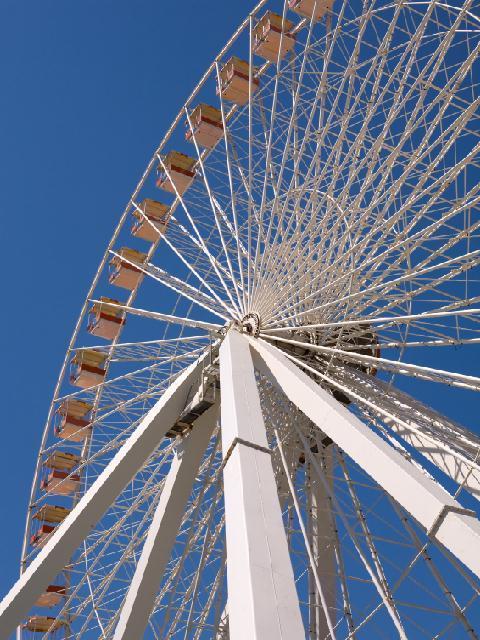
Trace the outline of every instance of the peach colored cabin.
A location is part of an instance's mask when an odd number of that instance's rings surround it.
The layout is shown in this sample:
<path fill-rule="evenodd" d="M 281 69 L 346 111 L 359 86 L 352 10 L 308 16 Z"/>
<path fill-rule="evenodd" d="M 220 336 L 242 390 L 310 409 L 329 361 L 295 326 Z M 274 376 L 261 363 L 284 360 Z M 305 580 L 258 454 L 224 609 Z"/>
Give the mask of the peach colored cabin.
<path fill-rule="evenodd" d="M 57 450 L 50 454 L 47 459 L 43 462 L 43 466 L 51 469 L 50 474 L 42 481 L 42 487 L 48 493 L 60 495 L 69 495 L 79 489 L 80 477 L 78 474 L 71 474 L 72 470 L 78 465 L 81 459 L 80 456 L 67 452 Z"/>
<path fill-rule="evenodd" d="M 223 136 L 223 128 L 222 115 L 220 110 L 208 105 L 201 103 L 189 114 L 192 130 L 187 122 L 187 130 L 185 136 L 186 140 L 192 142 L 194 138 L 199 147 L 213 148 Z"/>
<path fill-rule="evenodd" d="M 24 629 L 33 632 L 39 632 L 44 633 L 57 631 L 66 626 L 66 621 L 49 616 L 42 616 L 36 615 L 28 618 L 26 622 L 22 625 Z"/>
<path fill-rule="evenodd" d="M 89 312 L 89 321 L 87 327 L 87 331 L 93 335 L 109 340 L 115 340 L 118 336 L 125 322 L 125 313 L 120 309 L 111 306 L 107 303 L 122 304 L 117 300 L 102 296 L 99 303 L 95 302 Z"/>
<path fill-rule="evenodd" d="M 106 374 L 104 366 L 107 354 L 93 349 L 83 349 L 76 352 L 71 361 L 73 367 L 70 376 L 70 383 L 75 386 L 82 388 L 89 388 L 103 382 Z"/>
<path fill-rule="evenodd" d="M 36 533 L 33 534 L 30 539 L 30 543 L 32 546 L 42 548 L 46 543 L 49 536 L 54 530 L 57 525 L 64 520 L 71 510 L 64 507 L 53 505 L 45 504 L 34 514 L 33 518 L 42 522 L 42 524 Z"/>
<path fill-rule="evenodd" d="M 57 437 L 75 442 L 81 442 L 89 435 L 91 428 L 90 421 L 86 416 L 92 410 L 92 405 L 83 401 L 75 399 L 69 399 L 62 402 L 58 407 L 57 412 L 61 417 L 60 423 L 56 426 L 55 433 Z"/>
<path fill-rule="evenodd" d="M 232 56 L 222 68 L 220 72 L 221 94 L 223 98 L 239 105 L 243 105 L 247 103 L 249 98 L 249 63 L 234 56 Z M 258 88 L 259 84 L 259 78 L 252 77 L 252 85 L 251 90 L 253 95 Z"/>
<path fill-rule="evenodd" d="M 141 282 L 144 274 L 136 265 L 143 266 L 147 260 L 147 254 L 126 247 L 122 247 L 116 252 L 120 255 L 112 257 L 110 264 L 113 270 L 110 275 L 109 280 L 111 284 L 133 291 Z"/>
<path fill-rule="evenodd" d="M 70 495 L 78 491 L 80 484 L 80 477 L 77 473 L 71 475 L 65 471 L 52 470 L 45 479 L 44 477 L 41 485 L 43 490 L 47 493 L 53 495 L 64 495 L 62 496 Z"/>
<path fill-rule="evenodd" d="M 31 546 L 39 548 L 43 547 L 46 543 L 51 532 L 54 532 L 55 526 L 44 524 L 39 529 L 36 533 L 31 536 L 30 541 Z"/>
<path fill-rule="evenodd" d="M 280 54 L 281 61 L 289 51 L 292 50 L 295 44 L 295 37 L 291 32 L 295 24 L 289 20 L 285 19 L 282 25 L 282 16 L 271 11 L 267 11 L 254 28 L 253 34 L 254 42 L 253 47 L 256 54 L 271 62 L 276 63 Z"/>
<path fill-rule="evenodd" d="M 59 450 L 56 450 L 47 457 L 42 465 L 51 469 L 59 470 L 70 471 L 80 463 L 81 457 L 73 453 L 63 451 Z"/>
<path fill-rule="evenodd" d="M 58 524 L 64 520 L 71 511 L 71 509 L 56 505 L 45 504 L 34 514 L 33 518 L 39 520 L 44 523 L 53 524 Z"/>
<path fill-rule="evenodd" d="M 44 593 L 40 595 L 35 603 L 36 606 L 41 607 L 51 608 L 59 605 L 63 601 L 66 596 L 66 587 L 61 585 L 49 585 Z"/>
<path fill-rule="evenodd" d="M 139 207 L 144 215 L 135 209 L 132 214 L 136 220 L 132 227 L 132 234 L 133 236 L 153 243 L 157 241 L 160 236 L 165 233 L 168 223 L 170 207 L 167 205 L 151 199 L 146 198 L 140 203 Z"/>
<path fill-rule="evenodd" d="M 317 0 L 315 5 L 315 0 L 289 0 L 289 8 L 303 17 L 317 21 L 321 19 L 326 13 L 332 10 L 333 2 L 335 0 Z"/>
<path fill-rule="evenodd" d="M 162 159 L 166 168 L 166 172 L 161 164 L 157 167 L 158 175 L 156 186 L 170 193 L 183 195 L 192 183 L 195 177 L 195 168 L 196 160 L 182 153 L 175 151 L 171 151 Z"/>

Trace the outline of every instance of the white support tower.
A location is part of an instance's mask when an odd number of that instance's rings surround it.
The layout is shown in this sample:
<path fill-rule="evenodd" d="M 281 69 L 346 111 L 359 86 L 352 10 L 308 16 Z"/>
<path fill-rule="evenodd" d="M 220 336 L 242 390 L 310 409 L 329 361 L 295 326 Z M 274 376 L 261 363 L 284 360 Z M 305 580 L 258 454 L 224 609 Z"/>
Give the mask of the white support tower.
<path fill-rule="evenodd" d="M 222 426 L 222 448 L 224 459 L 224 484 L 227 552 L 228 564 L 227 568 L 229 631 L 231 640 L 301 640 L 305 636 L 277 491 L 259 398 L 252 359 L 248 342 L 236 330 L 230 330 L 220 349 L 220 372 L 222 392 L 221 422 Z"/>
<path fill-rule="evenodd" d="M 142 550 L 141 556 L 126 597 L 115 632 L 114 640 L 127 640 L 142 635 L 147 625 L 166 564 L 170 558 L 173 547 L 201 460 L 209 442 L 217 419 L 219 407 L 217 403 L 196 420 L 193 424 L 193 430 L 179 446 L 176 452 Z"/>

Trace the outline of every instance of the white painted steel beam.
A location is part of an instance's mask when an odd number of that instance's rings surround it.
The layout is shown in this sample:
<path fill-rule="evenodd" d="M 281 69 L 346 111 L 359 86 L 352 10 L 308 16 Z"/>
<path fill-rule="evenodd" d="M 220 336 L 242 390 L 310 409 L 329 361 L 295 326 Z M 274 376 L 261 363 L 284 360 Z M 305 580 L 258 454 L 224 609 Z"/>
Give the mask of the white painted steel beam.
<path fill-rule="evenodd" d="M 480 500 L 480 474 L 477 468 L 478 462 L 473 465 L 463 461 L 453 454 L 448 452 L 442 445 L 442 441 L 438 438 L 436 447 L 434 443 L 436 439 L 432 436 L 426 437 L 421 434 L 422 433 L 410 431 L 393 420 L 385 420 L 400 437 L 417 450 L 457 483 L 463 486 L 465 490 L 470 492 L 474 497 Z M 415 427 L 417 426 L 412 419 L 411 425 Z"/>
<path fill-rule="evenodd" d="M 321 583 L 330 619 L 335 626 L 337 616 L 336 597 L 337 569 L 335 559 L 335 539 L 333 529 L 333 516 L 329 496 L 320 482 L 311 474 L 309 478 L 310 489 L 309 504 L 309 536 L 315 563 L 315 569 Z M 322 609 L 320 596 L 310 576 L 310 601 L 314 608 L 310 613 L 310 637 L 316 640 L 322 640 L 329 637 L 329 630 L 325 614 Z M 331 447 L 327 447 L 322 453 L 322 465 L 324 469 L 326 478 L 332 491 L 333 487 L 332 473 L 333 467 Z M 317 442 L 317 447 L 321 451 L 321 443 Z"/>
<path fill-rule="evenodd" d="M 454 422 L 400 390 L 378 379 L 353 369 L 346 371 L 335 365 L 332 369 L 333 378 L 317 371 L 319 378 L 334 386 L 358 403 L 371 409 L 405 441 L 476 498 L 480 500 L 480 466 L 479 462 L 480 442 L 479 438 L 466 428 Z"/>
<path fill-rule="evenodd" d="M 376 398 L 383 391 L 384 397 L 388 398 L 390 414 L 383 418 L 400 437 L 417 450 L 467 491 L 480 500 L 480 476 L 479 461 L 480 443 L 475 435 L 466 428 L 446 418 L 437 412 L 400 390 L 392 387 L 380 380 L 369 381 L 366 375 L 355 371 L 355 377 L 367 379 Z M 457 454 L 460 448 L 461 455 Z"/>
<path fill-rule="evenodd" d="M 155 449 L 168 431 L 174 424 L 183 409 L 192 386 L 198 384 L 206 355 L 188 367 L 167 390 L 138 426 L 64 521 L 59 525 L 46 544 L 18 580 L 0 604 L 0 629 L 3 637 L 7 637 L 23 619 L 39 596 L 63 568 L 71 556 L 105 512 Z"/>
<path fill-rule="evenodd" d="M 294 364 L 277 348 L 261 340 L 247 338 L 253 348 L 260 356 L 288 398 L 422 525 L 430 536 L 443 544 L 476 575 L 480 577 L 480 524 L 474 513 L 466 510 L 438 484 L 409 462 L 317 384 Z"/>
<path fill-rule="evenodd" d="M 229 626 L 229 640 L 303 640 L 305 635 L 275 480 L 261 409 L 251 353 L 246 338 L 235 330 L 230 330 L 220 349 L 220 374 L 222 393 L 221 413 L 223 457 L 225 461 L 224 478 Z"/>
<path fill-rule="evenodd" d="M 124 603 L 115 632 L 114 640 L 129 640 L 142 637 L 155 602 L 155 598 L 161 583 L 165 567 L 170 558 L 175 541 L 178 534 L 189 497 L 192 492 L 194 481 L 217 419 L 219 406 L 218 402 L 193 423 L 193 430 L 178 447 L 169 472 L 157 507 L 144 544 L 143 549 Z"/>

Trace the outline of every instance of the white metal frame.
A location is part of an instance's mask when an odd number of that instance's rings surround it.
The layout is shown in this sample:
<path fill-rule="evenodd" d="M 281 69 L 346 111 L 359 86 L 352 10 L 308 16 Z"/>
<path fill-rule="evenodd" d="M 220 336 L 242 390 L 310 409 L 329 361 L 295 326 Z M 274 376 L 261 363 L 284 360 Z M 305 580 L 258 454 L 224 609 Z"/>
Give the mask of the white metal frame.
<path fill-rule="evenodd" d="M 0 628 L 8 633 L 14 629 L 28 612 L 38 597 L 67 563 L 71 555 L 82 542 L 96 523 L 162 440 L 166 433 L 174 424 L 185 405 L 190 388 L 198 383 L 206 355 L 185 370 L 183 374 L 170 386 L 155 406 L 148 412 L 143 420 L 71 512 L 52 534 L 47 543 L 28 567 L 0 604 Z"/>
<path fill-rule="evenodd" d="M 218 402 L 194 422 L 192 431 L 179 446 L 166 479 L 164 487 L 144 544 L 140 558 L 125 600 L 115 632 L 114 640 L 127 640 L 141 635 L 145 629 L 154 604 L 155 597 L 160 585 L 165 566 L 169 559 L 194 482 L 200 463 L 212 434 L 217 418 L 219 406 Z"/>
<path fill-rule="evenodd" d="M 227 552 L 227 574 L 229 613 L 229 632 L 231 640 L 249 639 L 254 640 L 286 639 L 295 640 L 304 638 L 304 631 L 277 490 L 261 409 L 252 359 L 248 343 L 240 333 L 231 329 L 220 348 L 220 371 L 222 394 L 221 422 L 224 463 L 224 484 Z"/>
<path fill-rule="evenodd" d="M 432 479 L 406 460 L 288 359 L 278 348 L 259 339 L 252 339 L 231 328 L 220 347 L 220 375 L 222 392 L 221 419 L 226 530 L 229 633 L 232 640 L 243 638 L 267 640 L 304 638 L 304 630 L 266 433 L 258 393 L 254 361 L 263 375 L 268 375 L 293 403 L 423 526 L 431 537 L 437 539 L 474 573 L 480 576 L 480 558 L 471 550 L 480 544 L 480 522 Z M 64 565 L 95 523 L 152 452 L 180 414 L 192 385 L 198 383 L 204 362 L 202 358 L 189 367 L 169 388 L 54 534 L 0 605 L 0 627 L 8 632 L 14 629 L 38 596 Z M 218 410 L 218 403 L 196 420 L 193 431 L 185 440 L 173 461 L 116 628 L 115 640 L 136 637 L 146 625 L 199 465 L 211 435 Z M 313 535 L 329 535 L 329 522 L 315 524 L 325 532 Z M 327 614 L 327 634 L 335 638 L 331 617 Z M 326 604 L 323 586 L 318 585 L 323 608 Z M 325 622 L 317 617 L 318 631 Z M 318 561 L 318 541 L 313 543 Z"/>
<path fill-rule="evenodd" d="M 304 373 L 275 347 L 263 341 L 249 338 L 249 342 L 262 359 L 288 398 L 382 487 L 424 527 L 429 535 L 435 538 L 444 545 L 474 573 L 480 577 L 480 554 L 472 554 L 471 549 L 480 548 L 480 524 L 474 513 L 465 509 L 436 482 L 410 463 Z"/>

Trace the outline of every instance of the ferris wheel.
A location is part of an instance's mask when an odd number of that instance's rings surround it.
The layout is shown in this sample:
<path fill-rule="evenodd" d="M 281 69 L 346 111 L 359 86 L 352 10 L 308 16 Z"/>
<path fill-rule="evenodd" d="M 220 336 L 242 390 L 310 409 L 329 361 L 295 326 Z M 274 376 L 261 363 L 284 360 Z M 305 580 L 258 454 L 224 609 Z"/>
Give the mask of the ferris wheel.
<path fill-rule="evenodd" d="M 89 639 L 253 639 L 478 638 L 480 634 L 480 433 L 458 421 L 460 404 L 473 403 L 480 388 L 478 372 L 480 333 L 480 85 L 480 14 L 478 2 L 381 0 L 261 0 L 206 71 L 161 141 L 119 220 L 77 321 L 52 401 L 33 480 L 19 579 L 0 606 L 0 637 Z"/>

